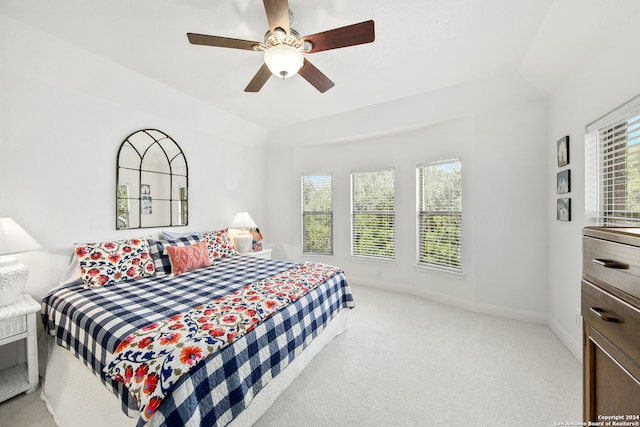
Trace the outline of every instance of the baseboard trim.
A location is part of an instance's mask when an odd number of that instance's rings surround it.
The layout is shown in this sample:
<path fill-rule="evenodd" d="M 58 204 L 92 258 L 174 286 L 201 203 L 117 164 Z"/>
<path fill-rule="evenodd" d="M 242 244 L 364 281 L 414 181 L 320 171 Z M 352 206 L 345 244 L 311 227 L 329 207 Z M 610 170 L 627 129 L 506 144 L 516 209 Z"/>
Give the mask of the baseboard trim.
<path fill-rule="evenodd" d="M 497 306 L 438 293 L 401 284 L 378 281 L 356 277 L 349 276 L 349 282 L 358 285 L 394 292 L 400 292 L 411 295 L 428 299 L 437 302 L 474 312 L 516 320 L 539 324 L 547 324 L 547 312 L 536 312 L 516 309 L 508 307 Z"/>
<path fill-rule="evenodd" d="M 582 364 L 582 343 L 580 340 L 576 341 L 573 334 L 569 333 L 563 328 L 560 325 L 554 318 L 548 317 L 547 321 L 547 325 L 560 341 L 566 346 L 574 357 Z"/>

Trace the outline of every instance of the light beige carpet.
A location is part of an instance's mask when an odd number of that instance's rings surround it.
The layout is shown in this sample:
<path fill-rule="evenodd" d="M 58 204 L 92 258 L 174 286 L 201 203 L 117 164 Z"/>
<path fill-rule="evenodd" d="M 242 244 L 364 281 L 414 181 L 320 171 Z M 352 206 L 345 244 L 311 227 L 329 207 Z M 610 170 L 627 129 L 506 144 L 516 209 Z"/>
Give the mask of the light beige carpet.
<path fill-rule="evenodd" d="M 257 423 L 257 427 L 308 426 L 553 426 L 554 422 L 581 421 L 581 365 L 547 327 L 467 312 L 415 297 L 353 285 L 356 307 L 353 311 L 349 330 L 337 338 L 321 352 Z M 37 392 L 31 395 L 22 395 L 0 404 L 0 426 L 50 426 L 54 424 Z"/>

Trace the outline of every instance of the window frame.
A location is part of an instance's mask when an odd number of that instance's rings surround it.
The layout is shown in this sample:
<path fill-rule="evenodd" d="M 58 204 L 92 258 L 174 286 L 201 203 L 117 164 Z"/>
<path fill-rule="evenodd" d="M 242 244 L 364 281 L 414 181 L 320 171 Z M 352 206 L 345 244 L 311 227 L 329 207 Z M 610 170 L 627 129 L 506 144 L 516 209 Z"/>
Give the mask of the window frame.
<path fill-rule="evenodd" d="M 607 226 L 627 226 L 640 224 L 640 207 L 637 199 L 635 203 L 636 209 L 632 209 L 633 203 L 629 188 L 635 183 L 636 188 L 640 177 L 640 172 L 637 172 L 638 167 L 630 167 L 630 163 L 640 161 L 640 108 L 635 108 L 619 117 L 606 125 L 598 127 L 595 131 L 595 137 L 597 165 L 596 164 L 598 193 L 597 223 Z M 640 197 L 640 189 L 634 192 Z"/>
<path fill-rule="evenodd" d="M 463 189 L 462 162 L 461 158 L 456 158 L 423 164 L 416 165 L 416 266 L 431 269 L 462 275 L 464 267 L 463 246 Z M 440 167 L 446 165 L 457 165 L 460 169 L 460 175 L 459 188 L 453 191 L 460 193 L 460 209 L 454 209 L 451 200 L 448 201 L 450 207 L 446 210 L 427 210 L 425 206 L 425 191 L 427 191 L 424 173 L 427 168 L 436 167 Z M 443 262 L 428 261 L 425 252 L 426 236 L 427 232 L 423 229 L 424 219 L 430 217 L 451 217 L 456 218 L 457 236 L 453 236 L 450 246 L 455 246 L 455 257 L 457 261 L 453 260 L 454 257 L 448 258 L 443 258 Z"/>
<path fill-rule="evenodd" d="M 395 201 L 396 197 L 395 192 L 396 188 L 395 183 L 395 168 L 386 168 L 369 171 L 352 171 L 350 174 L 350 194 L 351 198 L 350 209 L 350 252 L 351 256 L 357 259 L 365 259 L 383 261 L 396 261 L 397 219 Z M 393 209 L 377 209 L 355 210 L 356 199 L 354 193 L 354 185 L 357 175 L 366 174 L 380 174 L 378 173 L 391 172 L 393 179 L 393 186 L 391 202 Z M 361 215 L 378 215 L 384 218 L 391 219 L 391 226 L 385 229 L 391 231 L 391 248 L 386 250 L 391 253 L 384 255 L 375 254 L 356 250 L 356 232 L 355 228 L 356 218 Z"/>
<path fill-rule="evenodd" d="M 334 215 L 333 211 L 334 207 L 333 202 L 333 173 L 303 173 L 300 180 L 301 190 L 301 251 L 302 255 L 309 256 L 321 255 L 322 256 L 330 256 L 334 255 Z M 328 251 L 323 251 L 307 250 L 308 247 L 306 237 L 306 218 L 309 214 L 314 215 L 326 215 L 329 219 L 329 224 L 330 233 L 328 237 L 329 245 L 330 246 Z M 309 177 L 328 178 L 329 183 L 330 205 L 329 210 L 305 210 L 305 178 Z"/>

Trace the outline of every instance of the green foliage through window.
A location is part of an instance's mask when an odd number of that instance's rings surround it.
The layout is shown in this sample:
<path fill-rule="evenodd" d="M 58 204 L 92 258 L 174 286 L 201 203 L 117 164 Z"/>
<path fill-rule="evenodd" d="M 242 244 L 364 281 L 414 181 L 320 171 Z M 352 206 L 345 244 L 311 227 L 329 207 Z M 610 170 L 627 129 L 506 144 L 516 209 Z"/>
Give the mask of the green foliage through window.
<path fill-rule="evenodd" d="M 394 169 L 372 172 L 355 172 L 351 173 L 352 195 L 352 255 L 394 259 L 395 255 L 395 196 Z"/>
<path fill-rule="evenodd" d="M 417 167 L 418 197 L 418 263 L 459 271 L 462 271 L 462 185 L 461 164 L 460 159 L 437 163 Z"/>
<path fill-rule="evenodd" d="M 332 175 L 302 175 L 302 227 L 303 253 L 308 254 L 333 254 L 333 217 L 332 194 Z"/>
<path fill-rule="evenodd" d="M 118 194 L 117 195 L 117 224 L 118 228 L 128 228 L 129 222 L 129 209 L 128 188 L 128 184 L 119 184 L 117 187 Z"/>
<path fill-rule="evenodd" d="M 640 116 L 637 111 L 613 123 L 598 130 L 597 134 L 600 163 L 600 185 L 602 197 L 600 201 L 600 218 L 604 225 L 634 225 L 640 223 Z"/>

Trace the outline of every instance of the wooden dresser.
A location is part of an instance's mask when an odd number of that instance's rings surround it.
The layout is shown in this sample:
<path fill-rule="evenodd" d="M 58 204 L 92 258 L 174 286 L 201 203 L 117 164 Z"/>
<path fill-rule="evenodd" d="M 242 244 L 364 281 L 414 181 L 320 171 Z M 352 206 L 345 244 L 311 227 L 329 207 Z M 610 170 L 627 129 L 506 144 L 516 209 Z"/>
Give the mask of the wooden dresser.
<path fill-rule="evenodd" d="M 584 321 L 583 353 L 584 385 L 583 415 L 585 421 L 601 422 L 611 420 L 635 423 L 640 421 L 640 228 L 624 228 L 586 227 L 583 231 L 583 278 L 581 286 L 581 311 Z"/>

